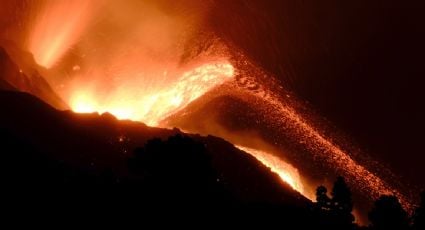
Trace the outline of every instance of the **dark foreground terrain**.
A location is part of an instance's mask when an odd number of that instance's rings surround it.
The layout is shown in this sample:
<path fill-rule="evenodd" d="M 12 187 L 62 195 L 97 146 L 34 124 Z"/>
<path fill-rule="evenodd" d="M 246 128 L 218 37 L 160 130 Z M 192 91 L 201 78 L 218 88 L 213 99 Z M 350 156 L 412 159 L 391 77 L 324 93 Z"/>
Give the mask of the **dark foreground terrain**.
<path fill-rule="evenodd" d="M 68 111 L 58 111 L 31 95 L 12 91 L 0 91 L 0 106 L 4 108 L 0 114 L 0 137 L 3 191 L 11 204 L 39 203 L 44 206 L 52 204 L 60 209 L 66 209 L 70 206 L 78 206 L 81 211 L 86 211 L 91 209 L 116 212 L 123 209 L 112 209 L 118 205 L 128 211 L 131 207 L 142 212 L 152 209 L 160 209 L 171 214 L 187 212 L 200 214 L 204 213 L 206 218 L 230 217 L 234 220 L 241 218 L 247 223 L 265 218 L 275 222 L 281 221 L 282 215 L 289 221 L 296 222 L 309 216 L 308 211 L 311 203 L 293 190 L 254 158 L 221 139 L 210 136 L 187 135 L 177 130 L 170 130 L 148 127 L 143 124 L 127 121 L 119 121 L 109 114 L 102 115 L 94 114 L 78 115 Z"/>

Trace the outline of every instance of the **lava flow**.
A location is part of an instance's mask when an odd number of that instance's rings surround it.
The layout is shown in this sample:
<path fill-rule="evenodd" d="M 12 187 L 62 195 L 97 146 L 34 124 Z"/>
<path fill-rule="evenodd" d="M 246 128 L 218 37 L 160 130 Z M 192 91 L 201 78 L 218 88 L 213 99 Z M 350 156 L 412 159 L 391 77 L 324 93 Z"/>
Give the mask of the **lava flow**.
<path fill-rule="evenodd" d="M 270 170 L 278 174 L 281 179 L 289 185 L 295 190 L 302 194 L 307 198 L 313 201 L 315 197 L 309 197 L 304 189 L 304 187 L 299 174 L 298 170 L 291 165 L 285 162 L 278 157 L 264 151 L 236 145 L 236 147 L 253 156 L 262 163 L 266 166 L 270 168 Z"/>
<path fill-rule="evenodd" d="M 98 112 L 103 113 L 108 112 L 120 119 L 129 119 L 137 121 L 142 121 L 148 125 L 157 126 L 160 120 L 176 112 L 214 87 L 233 77 L 234 68 L 231 64 L 223 62 L 224 63 L 210 63 L 202 65 L 192 70 L 186 71 L 174 82 L 170 82 L 158 89 L 146 91 L 140 90 L 144 85 L 137 85 L 137 81 L 131 82 L 131 86 L 125 82 L 122 84 L 129 87 L 119 88 L 104 95 L 100 94 L 96 91 L 96 87 L 85 89 L 81 87 L 74 92 L 70 99 L 70 105 L 73 110 L 80 113 Z"/>

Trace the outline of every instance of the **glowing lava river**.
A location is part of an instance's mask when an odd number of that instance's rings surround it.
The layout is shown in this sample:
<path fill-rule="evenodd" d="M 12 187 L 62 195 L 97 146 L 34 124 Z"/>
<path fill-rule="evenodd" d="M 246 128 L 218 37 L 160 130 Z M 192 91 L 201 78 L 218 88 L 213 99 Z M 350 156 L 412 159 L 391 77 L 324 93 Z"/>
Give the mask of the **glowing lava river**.
<path fill-rule="evenodd" d="M 142 7 L 146 13 L 131 14 L 132 5 L 125 9 L 105 5 L 107 14 L 101 13 L 92 1 L 54 1 L 37 6 L 37 10 L 32 11 L 26 47 L 34 56 L 37 63 L 43 67 L 47 80 L 62 98 L 76 113 L 108 112 L 120 119 L 127 119 L 165 128 L 174 128 L 166 120 L 174 115 L 185 112 L 185 108 L 201 100 L 206 102 L 221 96 L 237 98 L 247 104 L 261 114 L 261 119 L 272 122 L 275 130 L 302 146 L 312 160 L 327 166 L 346 178 L 348 182 L 365 196 L 374 199 L 383 194 L 395 194 L 407 209 L 411 209 L 410 200 L 394 186 L 355 160 L 350 154 L 321 132 L 320 128 L 311 122 L 293 106 L 297 100 L 285 98 L 273 90 L 276 84 L 271 80 L 266 84 L 259 76 L 274 79 L 263 72 L 261 68 L 249 62 L 233 48 L 213 35 L 202 38 L 200 44 L 191 42 L 196 35 L 197 23 L 188 23 L 187 19 L 179 15 L 170 16 L 147 4 Z M 278 145 L 274 145 L 279 153 L 271 152 L 234 142 L 232 137 L 237 134 L 228 135 L 211 131 L 210 134 L 219 136 L 235 144 L 236 147 L 255 157 L 295 190 L 302 194 L 310 200 L 314 200 L 314 187 L 318 185 L 306 179 L 300 168 L 286 160 L 291 158 Z M 198 131 L 176 126 L 188 132 Z M 198 48 L 203 43 L 209 43 L 206 47 Z M 122 11 L 128 12 L 123 16 Z M 97 18 L 96 24 L 93 19 Z"/>

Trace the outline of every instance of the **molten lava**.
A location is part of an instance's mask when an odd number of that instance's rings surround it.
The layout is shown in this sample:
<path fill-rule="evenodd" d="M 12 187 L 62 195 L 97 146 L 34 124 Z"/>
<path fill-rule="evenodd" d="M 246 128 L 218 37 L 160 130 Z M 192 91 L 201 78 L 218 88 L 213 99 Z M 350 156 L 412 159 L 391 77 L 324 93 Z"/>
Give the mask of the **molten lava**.
<path fill-rule="evenodd" d="M 313 197 L 310 197 L 307 195 L 300 177 L 298 170 L 291 165 L 285 162 L 272 154 L 259 150 L 241 146 L 235 146 L 238 148 L 254 157 L 266 166 L 273 172 L 279 175 L 282 180 L 308 199 L 313 200 Z"/>
<path fill-rule="evenodd" d="M 158 125 L 160 121 L 175 112 L 181 109 L 214 87 L 233 77 L 234 73 L 234 69 L 232 65 L 226 62 L 214 63 L 205 64 L 183 73 L 178 77 L 176 81 L 165 84 L 160 88 L 155 90 L 143 91 L 143 85 L 138 85 L 137 81 L 128 82 L 121 82 L 120 86 L 133 85 L 130 87 L 119 88 L 106 94 L 99 94 L 96 87 L 86 89 L 82 86 L 71 95 L 70 101 L 70 105 L 73 110 L 80 113 L 97 112 L 103 113 L 108 112 L 120 119 L 128 119 L 137 121 L 141 121 L 149 125 Z M 103 82 L 96 82 L 101 86 Z"/>

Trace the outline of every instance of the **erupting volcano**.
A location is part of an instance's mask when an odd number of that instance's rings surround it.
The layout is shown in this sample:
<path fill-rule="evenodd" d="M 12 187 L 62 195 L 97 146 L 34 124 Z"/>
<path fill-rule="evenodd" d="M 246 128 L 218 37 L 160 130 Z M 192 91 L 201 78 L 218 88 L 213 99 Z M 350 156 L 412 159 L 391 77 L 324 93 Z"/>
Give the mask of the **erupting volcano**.
<path fill-rule="evenodd" d="M 30 67 L 45 77 L 55 93 L 66 103 L 73 112 L 83 114 L 111 114 L 122 122 L 135 121 L 154 127 L 169 129 L 176 127 L 187 133 L 217 136 L 232 143 L 237 148 L 254 157 L 278 176 L 293 189 L 311 201 L 315 201 L 315 187 L 323 183 L 327 184 L 337 175 L 342 175 L 360 198 L 366 200 L 377 199 L 382 195 L 396 195 L 406 210 L 412 211 L 415 203 L 410 190 L 393 181 L 393 175 L 382 166 L 376 168 L 370 158 L 358 156 L 366 154 L 334 132 L 316 115 L 284 84 L 252 59 L 240 48 L 208 27 L 210 19 L 209 13 L 217 3 L 194 3 L 189 0 L 186 7 L 168 6 L 162 1 L 122 1 L 100 0 L 90 1 L 81 0 L 59 1 L 26 1 L 18 7 L 19 30 L 8 28 L 5 38 L 15 42 L 20 49 L 31 52 L 37 65 Z M 118 143 L 126 154 L 130 147 L 131 139 L 120 135 Z"/>

